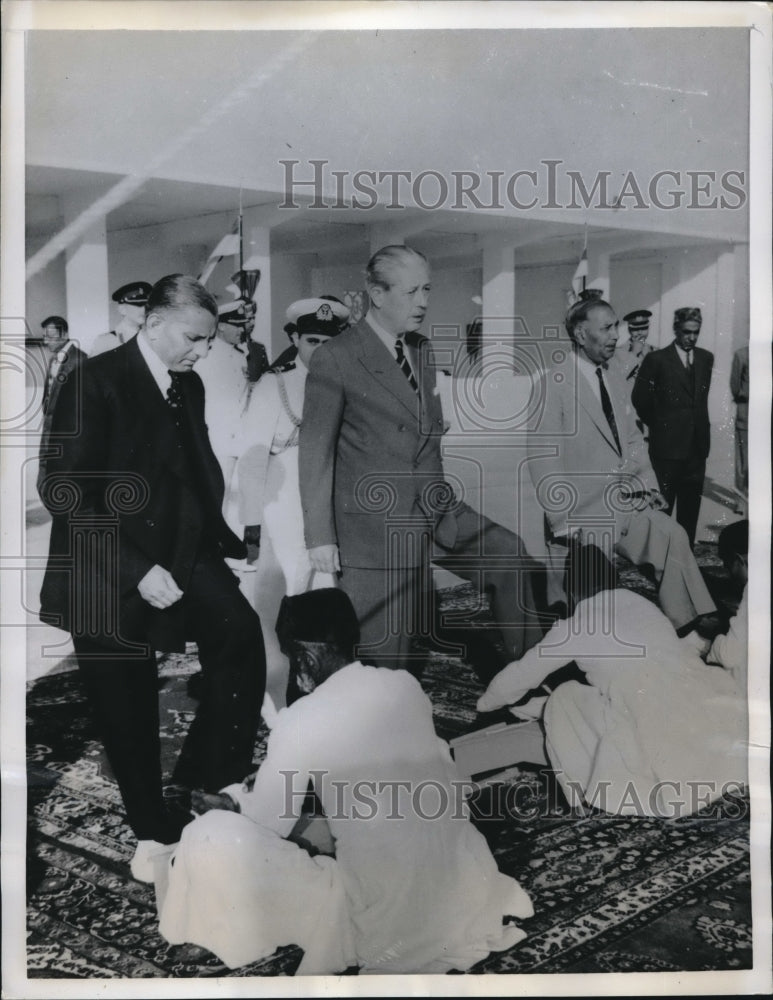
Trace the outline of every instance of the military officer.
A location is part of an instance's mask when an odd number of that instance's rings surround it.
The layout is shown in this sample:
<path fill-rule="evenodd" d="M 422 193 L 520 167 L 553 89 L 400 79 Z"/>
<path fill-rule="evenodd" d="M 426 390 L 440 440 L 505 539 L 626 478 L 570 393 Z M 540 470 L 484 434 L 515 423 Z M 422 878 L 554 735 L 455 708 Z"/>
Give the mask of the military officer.
<path fill-rule="evenodd" d="M 342 332 L 348 324 L 349 310 L 337 299 L 327 296 L 298 300 L 289 307 L 286 315 L 296 356 L 281 364 L 275 363 L 255 387 L 244 417 L 238 471 L 240 507 L 239 518 L 244 526 L 244 539 L 257 563 L 253 601 L 259 615 L 263 616 L 268 668 L 267 694 L 277 708 L 283 707 L 288 673 L 287 659 L 279 648 L 273 628 L 283 596 L 336 585 L 332 574 L 313 571 L 304 539 L 303 520 L 299 488 L 298 445 L 309 361 L 318 347 Z"/>
<path fill-rule="evenodd" d="M 628 343 L 617 354 L 617 358 L 622 366 L 627 385 L 631 392 L 643 358 L 655 349 L 647 341 L 650 328 L 651 311 L 644 309 L 639 309 L 628 313 L 622 319 L 628 325 L 629 338 Z"/>
<path fill-rule="evenodd" d="M 134 337 L 144 322 L 145 312 L 145 307 L 152 286 L 146 281 L 134 281 L 122 286 L 113 293 L 112 301 L 116 303 L 121 319 L 117 325 L 115 330 L 97 337 L 88 356 L 92 357 L 113 349 L 130 340 Z"/>

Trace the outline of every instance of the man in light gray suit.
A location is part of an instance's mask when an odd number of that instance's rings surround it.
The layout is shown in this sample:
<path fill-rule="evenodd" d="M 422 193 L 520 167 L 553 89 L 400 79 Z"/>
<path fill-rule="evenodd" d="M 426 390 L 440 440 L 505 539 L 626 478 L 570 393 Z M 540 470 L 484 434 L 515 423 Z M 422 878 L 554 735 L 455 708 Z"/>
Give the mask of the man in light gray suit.
<path fill-rule="evenodd" d="M 553 364 L 546 369 L 540 383 L 541 414 L 529 434 L 530 470 L 538 498 L 545 512 L 549 558 L 553 572 L 549 576 L 548 601 L 560 600 L 562 593 L 561 580 L 569 538 L 580 533 L 584 541 L 624 555 L 636 565 L 654 569 L 660 606 L 677 630 L 685 632 L 695 628 L 704 635 L 714 634 L 720 625 L 713 602 L 694 557 L 685 530 L 663 512 L 667 504 L 660 491 L 619 367 L 608 364 L 614 355 L 619 325 L 612 307 L 601 299 L 584 299 L 572 305 L 564 321 L 572 344 L 553 352 Z"/>
<path fill-rule="evenodd" d="M 318 571 L 341 574 L 340 583 L 355 607 L 361 630 L 360 659 L 379 665 L 421 672 L 422 657 L 414 648 L 413 639 L 431 636 L 433 620 L 430 562 L 444 564 L 486 591 L 504 642 L 503 664 L 520 656 L 541 638 L 543 630 L 536 613 L 532 591 L 533 563 L 518 536 L 464 504 L 445 480 L 440 447 L 444 426 L 430 341 L 417 333 L 426 313 L 430 289 L 429 266 L 424 255 L 404 246 L 387 246 L 372 256 L 365 273 L 371 306 L 365 319 L 316 350 L 310 364 L 300 435 L 300 485 L 306 540 L 312 564 Z"/>

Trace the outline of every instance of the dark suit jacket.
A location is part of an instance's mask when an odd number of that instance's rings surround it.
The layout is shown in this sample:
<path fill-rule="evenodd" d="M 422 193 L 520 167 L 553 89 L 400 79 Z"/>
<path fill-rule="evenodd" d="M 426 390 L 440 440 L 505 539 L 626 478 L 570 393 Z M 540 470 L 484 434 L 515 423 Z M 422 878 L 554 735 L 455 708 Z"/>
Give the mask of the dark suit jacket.
<path fill-rule="evenodd" d="M 77 420 L 78 433 L 62 437 L 62 456 L 50 460 L 42 497 L 53 518 L 48 563 L 41 593 L 41 619 L 78 635 L 89 636 L 105 646 L 123 648 L 124 642 L 147 642 L 156 649 L 184 649 L 185 638 L 181 603 L 163 611 L 152 609 L 140 596 L 136 585 L 155 563 L 169 570 L 184 593 L 196 559 L 204 551 L 240 559 L 246 549 L 221 517 L 224 488 L 221 470 L 210 446 L 204 416 L 204 393 L 200 378 L 193 372 L 182 375 L 186 447 L 181 447 L 181 434 L 134 338 L 122 347 L 90 359 L 82 366 L 80 382 L 64 387 L 53 418 L 53 433 Z M 87 555 L 97 544 L 105 550 L 97 557 Z"/>
<path fill-rule="evenodd" d="M 639 417 L 649 428 L 649 448 L 652 459 L 680 460 L 690 457 L 707 458 L 710 446 L 710 430 L 708 410 L 708 398 L 714 358 L 710 352 L 699 348 L 694 349 L 694 373 L 690 373 L 679 358 L 676 345 L 672 343 L 669 347 L 652 352 L 643 359 L 632 393 L 632 400 Z"/>
<path fill-rule="evenodd" d="M 320 346 L 312 356 L 306 387 L 300 438 L 300 487 L 307 547 L 338 543 L 343 566 L 377 569 L 388 565 L 385 521 L 389 520 L 393 531 L 399 518 L 411 530 L 425 526 L 450 546 L 456 538 L 456 522 L 448 510 L 452 497 L 444 482 L 440 444 L 444 428 L 431 347 L 427 339 L 415 334 L 407 351 L 422 391 L 419 398 L 392 356 L 365 320 Z M 407 546 L 399 558 L 402 566 L 421 564 L 422 553 Z"/>
<path fill-rule="evenodd" d="M 52 447 L 51 432 L 54 411 L 61 392 L 68 383 L 76 379 L 77 375 L 76 371 L 87 358 L 86 353 L 79 349 L 74 342 L 69 341 L 69 346 L 64 360 L 58 370 L 57 374 L 49 386 L 47 376 L 44 388 L 43 403 L 43 419 L 39 455 L 38 490 L 46 472 L 49 451 Z M 47 374 L 54 359 L 53 355 L 49 360 Z M 74 429 L 70 427 L 66 431 L 70 432 Z"/>

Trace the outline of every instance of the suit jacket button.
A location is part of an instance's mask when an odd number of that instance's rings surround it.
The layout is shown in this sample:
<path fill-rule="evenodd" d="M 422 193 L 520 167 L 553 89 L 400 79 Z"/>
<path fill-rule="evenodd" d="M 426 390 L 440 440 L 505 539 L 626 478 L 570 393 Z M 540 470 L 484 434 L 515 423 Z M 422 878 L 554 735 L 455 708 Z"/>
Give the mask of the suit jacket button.
<path fill-rule="evenodd" d="M 147 526 L 152 527 L 150 528 L 155 527 L 155 523 L 154 521 L 150 519 L 146 519 L 146 522 Z"/>
<path fill-rule="evenodd" d="M 406 426 L 403 424 L 402 424 L 398 426 L 398 430 L 399 432 L 403 432 L 406 430 Z"/>

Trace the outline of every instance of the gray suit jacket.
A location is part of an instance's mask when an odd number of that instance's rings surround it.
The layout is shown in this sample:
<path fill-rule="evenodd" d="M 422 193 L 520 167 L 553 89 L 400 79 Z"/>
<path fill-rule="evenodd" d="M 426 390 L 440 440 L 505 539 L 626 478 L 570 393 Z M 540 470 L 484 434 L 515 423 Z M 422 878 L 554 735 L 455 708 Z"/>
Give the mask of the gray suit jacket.
<path fill-rule="evenodd" d="M 579 369 L 579 360 L 573 349 L 567 346 L 565 360 L 544 372 L 539 388 L 544 404 L 539 418 L 529 435 L 529 464 L 538 499 L 546 514 L 553 535 L 563 535 L 573 528 L 614 525 L 618 532 L 630 517 L 633 508 L 623 500 L 623 492 L 657 489 L 657 481 L 648 458 L 646 444 L 636 422 L 636 417 L 622 374 L 617 366 L 610 366 L 604 377 L 613 407 L 622 453 L 618 452 L 614 438 L 599 401 L 587 379 Z"/>
<path fill-rule="evenodd" d="M 455 541 L 456 523 L 450 511 L 454 497 L 444 481 L 440 444 L 444 428 L 431 345 L 426 338 L 415 335 L 407 351 L 421 388 L 418 397 L 385 346 L 365 320 L 321 346 L 310 359 L 300 437 L 300 487 L 307 547 L 338 543 L 342 565 L 364 568 L 379 568 L 389 565 L 387 533 L 428 529 L 449 546 Z M 420 564 L 423 557 L 419 549 L 406 545 L 398 558 L 401 566 Z"/>

